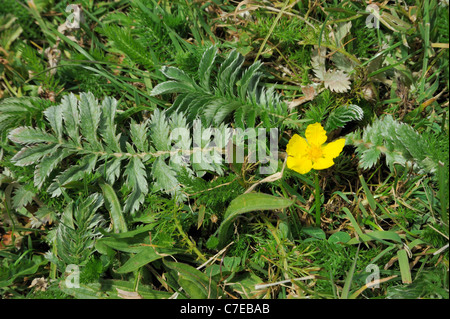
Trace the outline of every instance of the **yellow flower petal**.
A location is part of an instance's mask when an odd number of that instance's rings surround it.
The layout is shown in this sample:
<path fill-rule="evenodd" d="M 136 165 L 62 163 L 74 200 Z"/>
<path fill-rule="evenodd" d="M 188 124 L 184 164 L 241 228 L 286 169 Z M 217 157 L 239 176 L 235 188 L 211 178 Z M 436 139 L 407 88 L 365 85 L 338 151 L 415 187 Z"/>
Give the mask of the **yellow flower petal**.
<path fill-rule="evenodd" d="M 309 148 L 309 146 L 305 139 L 297 134 L 294 134 L 287 145 L 286 150 L 287 154 L 291 156 L 298 156 L 303 157 L 307 152 Z"/>
<path fill-rule="evenodd" d="M 337 157 L 342 152 L 343 148 L 345 145 L 345 139 L 342 138 L 332 142 L 322 147 L 322 157 L 314 160 L 313 167 L 314 169 L 319 170 L 325 169 L 330 167 L 335 164 L 334 163 L 333 159 Z"/>
<path fill-rule="evenodd" d="M 334 165 L 334 162 L 332 158 L 328 157 L 323 157 L 315 161 L 314 162 L 312 168 L 319 170 L 326 169 Z"/>
<path fill-rule="evenodd" d="M 312 161 L 309 159 L 305 157 L 295 157 L 289 156 L 287 160 L 287 167 L 301 174 L 305 174 L 309 172 L 312 168 Z"/>
<path fill-rule="evenodd" d="M 327 158 L 331 158 L 333 159 L 337 157 L 342 152 L 343 148 L 345 145 L 345 140 L 346 139 L 342 138 L 337 140 L 327 144 L 328 145 L 323 146 L 322 150 L 323 154 L 323 157 Z"/>
<path fill-rule="evenodd" d="M 323 128 L 320 123 L 313 123 L 315 124 L 308 125 L 308 126 L 305 132 L 305 136 L 309 145 L 320 146 L 325 143 L 327 139 L 326 132 Z"/>

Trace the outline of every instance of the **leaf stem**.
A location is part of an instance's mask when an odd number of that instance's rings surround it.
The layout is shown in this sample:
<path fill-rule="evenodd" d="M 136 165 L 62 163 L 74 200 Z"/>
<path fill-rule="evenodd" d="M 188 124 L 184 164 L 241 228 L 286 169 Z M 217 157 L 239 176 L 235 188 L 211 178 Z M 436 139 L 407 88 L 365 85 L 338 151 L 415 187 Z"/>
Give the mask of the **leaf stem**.
<path fill-rule="evenodd" d="M 319 227 L 320 227 L 321 219 L 320 220 L 321 214 L 321 206 L 320 193 L 319 177 L 319 173 L 317 172 L 315 172 L 315 180 L 314 178 L 315 186 L 315 201 L 316 221 L 316 226 Z"/>

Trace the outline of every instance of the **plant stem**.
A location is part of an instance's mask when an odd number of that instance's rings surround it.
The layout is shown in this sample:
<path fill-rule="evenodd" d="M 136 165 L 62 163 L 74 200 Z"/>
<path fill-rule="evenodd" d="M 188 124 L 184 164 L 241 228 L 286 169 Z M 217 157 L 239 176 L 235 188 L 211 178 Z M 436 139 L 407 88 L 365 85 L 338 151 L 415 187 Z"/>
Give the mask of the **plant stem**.
<path fill-rule="evenodd" d="M 258 52 L 255 58 L 254 62 L 255 64 L 259 57 L 261 55 L 266 44 L 276 25 L 282 16 L 289 2 L 289 0 L 286 0 L 282 8 L 279 12 L 274 22 L 270 28 L 265 38 L 262 43 Z"/>
<path fill-rule="evenodd" d="M 200 252 L 196 246 L 196 244 L 191 241 L 188 236 L 183 230 L 182 226 L 178 218 L 177 211 L 175 211 L 174 214 L 174 218 L 175 224 L 180 234 L 183 238 L 187 242 L 189 247 L 193 250 L 202 261 L 205 262 L 207 261 L 206 257 Z"/>
<path fill-rule="evenodd" d="M 426 98 L 423 96 L 425 88 L 426 76 L 428 69 L 428 65 L 430 45 L 430 19 L 429 0 L 425 0 L 423 4 L 424 4 L 424 30 L 423 28 L 424 51 L 422 71 L 421 78 L 419 86 L 419 94 L 420 100 L 417 102 L 422 102 L 422 100 Z"/>
<path fill-rule="evenodd" d="M 315 174 L 315 200 L 316 220 L 316 226 L 320 227 L 321 219 L 320 221 L 321 214 L 321 210 L 320 191 L 319 178 L 319 174 L 317 171 Z"/>
<path fill-rule="evenodd" d="M 51 279 L 56 279 L 57 271 L 57 267 L 55 263 L 50 263 L 50 275 L 49 275 Z M 56 259 L 57 257 L 57 253 L 56 238 L 55 240 L 54 238 L 53 243 L 52 251 Z"/>

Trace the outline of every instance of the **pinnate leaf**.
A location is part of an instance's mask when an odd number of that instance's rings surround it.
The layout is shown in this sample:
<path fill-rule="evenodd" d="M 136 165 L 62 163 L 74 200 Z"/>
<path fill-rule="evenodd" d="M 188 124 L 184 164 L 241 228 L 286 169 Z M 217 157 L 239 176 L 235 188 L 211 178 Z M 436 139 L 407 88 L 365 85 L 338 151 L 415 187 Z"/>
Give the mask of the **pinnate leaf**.
<path fill-rule="evenodd" d="M 347 74 L 340 70 L 336 70 L 332 71 L 328 70 L 324 75 L 323 82 L 324 80 L 324 86 L 332 91 L 339 93 L 343 93 L 348 91 L 349 89 L 350 91 L 350 80 Z"/>

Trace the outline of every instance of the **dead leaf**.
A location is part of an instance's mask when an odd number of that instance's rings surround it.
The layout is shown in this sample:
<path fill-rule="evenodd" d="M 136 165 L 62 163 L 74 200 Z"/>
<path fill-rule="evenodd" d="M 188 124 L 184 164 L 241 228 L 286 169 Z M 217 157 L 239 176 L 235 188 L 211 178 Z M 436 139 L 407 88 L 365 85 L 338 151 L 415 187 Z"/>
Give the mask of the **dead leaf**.
<path fill-rule="evenodd" d="M 374 91 L 370 85 L 368 84 L 362 88 L 362 92 L 364 99 L 368 101 L 372 101 L 375 100 L 375 95 Z"/>
<path fill-rule="evenodd" d="M 122 298 L 123 299 L 144 299 L 136 292 L 131 292 L 127 291 L 117 288 L 116 289 L 118 293 L 118 297 Z"/>
<path fill-rule="evenodd" d="M 46 291 L 48 286 L 48 284 L 47 280 L 43 277 L 39 278 L 34 278 L 31 284 L 28 288 L 36 287 L 35 290 L 36 291 Z"/>
<path fill-rule="evenodd" d="M 304 86 L 301 88 L 304 95 L 308 100 L 312 100 L 317 94 L 316 90 L 315 90 L 314 86 L 310 85 L 311 86 Z"/>
<path fill-rule="evenodd" d="M 4 234 L 1 238 L 1 242 L 2 244 L 1 246 L 5 248 L 12 245 L 13 244 L 12 231 L 8 231 L 8 232 Z M 21 246 L 22 240 L 22 236 L 20 236 L 16 231 L 14 234 L 14 243 L 16 248 L 20 248 Z"/>
<path fill-rule="evenodd" d="M 278 172 L 265 178 L 261 180 L 254 184 L 250 187 L 244 192 L 246 194 L 251 192 L 260 184 L 268 182 L 273 182 L 282 178 L 283 177 L 282 172 Z"/>
<path fill-rule="evenodd" d="M 38 90 L 38 94 L 41 98 L 51 100 L 49 101 L 55 102 L 56 100 L 56 93 L 52 91 L 44 89 L 42 86 L 39 86 Z"/>
<path fill-rule="evenodd" d="M 439 99 L 441 95 L 446 91 L 444 90 L 440 92 L 440 93 L 433 97 L 427 100 L 420 105 L 422 111 L 425 107 L 426 107 L 433 103 L 434 102 L 438 99 Z"/>
<path fill-rule="evenodd" d="M 317 94 L 316 90 L 315 90 L 314 86 L 310 85 L 311 86 L 304 86 L 301 88 L 304 95 L 302 97 L 295 99 L 290 102 L 288 102 L 288 106 L 290 110 L 291 110 L 300 105 L 306 102 L 313 100 Z"/>
<path fill-rule="evenodd" d="M 216 214 L 212 214 L 214 215 L 211 215 L 210 219 L 213 224 L 214 222 L 214 224 L 218 222 L 218 216 Z"/>
<path fill-rule="evenodd" d="M 56 68 L 60 60 L 61 56 L 61 52 L 55 45 L 54 47 L 51 47 L 47 48 L 44 52 L 46 57 L 47 57 L 49 64 L 50 69 L 51 67 L 50 73 L 51 75 L 55 75 L 56 73 L 57 68 Z"/>

